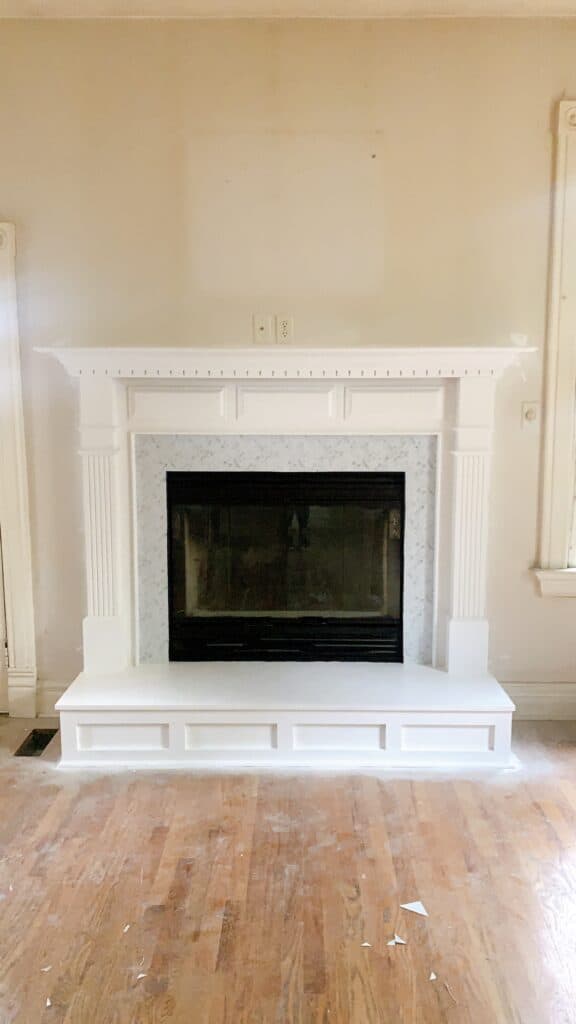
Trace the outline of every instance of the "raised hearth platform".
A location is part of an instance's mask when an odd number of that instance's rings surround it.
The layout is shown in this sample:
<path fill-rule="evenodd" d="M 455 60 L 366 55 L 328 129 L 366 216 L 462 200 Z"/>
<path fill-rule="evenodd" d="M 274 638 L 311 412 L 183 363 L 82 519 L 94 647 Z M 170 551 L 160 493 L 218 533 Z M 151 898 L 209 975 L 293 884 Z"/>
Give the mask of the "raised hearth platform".
<path fill-rule="evenodd" d="M 197 662 L 138 666 L 116 674 L 98 675 L 80 674 L 56 705 L 61 717 L 62 766 L 215 767 L 364 767 L 453 765 L 502 767 L 511 764 L 510 738 L 513 704 L 494 677 L 462 678 L 429 667 L 407 664 L 255 662 Z"/>

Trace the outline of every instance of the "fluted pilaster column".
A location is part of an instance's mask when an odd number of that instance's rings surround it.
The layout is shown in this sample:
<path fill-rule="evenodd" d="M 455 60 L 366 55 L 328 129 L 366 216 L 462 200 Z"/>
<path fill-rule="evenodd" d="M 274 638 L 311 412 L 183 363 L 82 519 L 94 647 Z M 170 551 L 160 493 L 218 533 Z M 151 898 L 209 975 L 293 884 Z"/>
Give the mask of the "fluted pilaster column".
<path fill-rule="evenodd" d="M 100 617 L 114 616 L 117 612 L 114 522 L 114 452 L 83 452 L 83 461 L 85 536 L 87 580 L 87 608 L 89 616 Z"/>
<path fill-rule="evenodd" d="M 88 380 L 81 381 L 81 424 L 85 549 L 87 614 L 83 626 L 85 670 L 96 673 L 122 670 L 129 662 L 129 624 L 123 598 L 120 535 L 123 529 L 123 434 L 121 430 L 123 389 L 119 390 L 115 380 Z"/>
<path fill-rule="evenodd" d="M 452 436 L 453 479 L 450 619 L 448 627 L 448 668 L 450 672 L 482 674 L 487 671 L 488 651 L 488 622 L 486 618 L 486 596 L 489 504 L 493 421 L 494 381 L 489 378 L 465 378 L 459 380 L 455 426 Z"/>

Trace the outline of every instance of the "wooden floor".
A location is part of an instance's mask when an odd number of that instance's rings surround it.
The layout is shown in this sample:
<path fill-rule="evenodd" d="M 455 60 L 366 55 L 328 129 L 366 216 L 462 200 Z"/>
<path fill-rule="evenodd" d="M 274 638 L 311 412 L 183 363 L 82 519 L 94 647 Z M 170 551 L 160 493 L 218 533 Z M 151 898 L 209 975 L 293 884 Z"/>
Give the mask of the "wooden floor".
<path fill-rule="evenodd" d="M 39 759 L 12 759 L 11 753 L 31 724 L 0 719 L 1 854 L 0 869 L 0 1024 L 164 1024 L 289 1024 L 306 1021 L 327 1024 L 437 1024 L 566 1024 L 576 1020 L 576 726 L 557 723 L 518 726 L 515 748 L 523 762 L 522 770 L 466 774 L 226 774 L 57 771 L 57 742 Z M 399 909 L 400 903 L 422 899 L 430 915 L 426 919 Z M 407 944 L 387 946 L 396 932 Z"/>

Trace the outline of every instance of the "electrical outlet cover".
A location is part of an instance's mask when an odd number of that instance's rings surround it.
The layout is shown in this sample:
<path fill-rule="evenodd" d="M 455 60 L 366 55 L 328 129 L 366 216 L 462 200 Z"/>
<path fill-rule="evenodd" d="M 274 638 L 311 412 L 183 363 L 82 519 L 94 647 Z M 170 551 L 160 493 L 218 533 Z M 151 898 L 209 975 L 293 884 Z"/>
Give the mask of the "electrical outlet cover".
<path fill-rule="evenodd" d="M 276 340 L 278 344 L 289 344 L 293 339 L 293 317 L 286 315 L 276 315 Z"/>
<path fill-rule="evenodd" d="M 268 314 L 253 314 L 253 343 L 261 345 L 271 345 L 274 343 L 273 320 L 272 316 Z"/>

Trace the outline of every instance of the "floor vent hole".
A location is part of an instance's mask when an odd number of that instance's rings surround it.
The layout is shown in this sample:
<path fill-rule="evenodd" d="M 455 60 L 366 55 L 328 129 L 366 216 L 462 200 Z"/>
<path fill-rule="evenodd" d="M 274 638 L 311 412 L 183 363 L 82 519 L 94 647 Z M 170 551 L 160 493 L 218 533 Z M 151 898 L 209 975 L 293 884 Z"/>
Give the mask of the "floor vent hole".
<path fill-rule="evenodd" d="M 41 728 L 32 730 L 16 750 L 13 756 L 28 757 L 35 757 L 41 755 L 58 731 L 58 729 L 52 728 Z"/>

